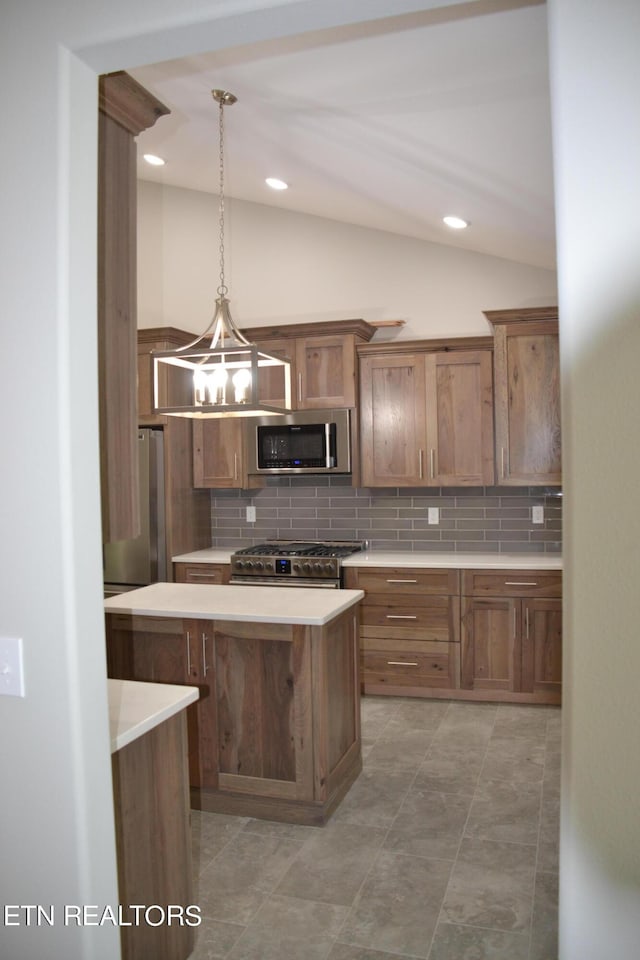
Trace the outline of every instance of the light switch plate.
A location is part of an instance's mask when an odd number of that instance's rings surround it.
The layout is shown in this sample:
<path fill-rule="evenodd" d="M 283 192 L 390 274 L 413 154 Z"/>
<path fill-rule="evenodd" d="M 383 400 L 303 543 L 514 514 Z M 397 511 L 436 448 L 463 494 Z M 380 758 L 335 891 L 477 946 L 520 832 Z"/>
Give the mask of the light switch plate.
<path fill-rule="evenodd" d="M 428 507 L 428 525 L 435 525 L 439 524 L 439 507 Z"/>
<path fill-rule="evenodd" d="M 246 521 L 250 523 L 256 522 L 256 506 L 246 506 Z"/>
<path fill-rule="evenodd" d="M 24 680 L 22 638 L 12 638 L 0 637 L 0 695 L 25 697 Z"/>
<path fill-rule="evenodd" d="M 540 524 L 544 523 L 544 510 L 543 506 L 537 505 L 532 507 L 532 522 L 535 524 Z"/>

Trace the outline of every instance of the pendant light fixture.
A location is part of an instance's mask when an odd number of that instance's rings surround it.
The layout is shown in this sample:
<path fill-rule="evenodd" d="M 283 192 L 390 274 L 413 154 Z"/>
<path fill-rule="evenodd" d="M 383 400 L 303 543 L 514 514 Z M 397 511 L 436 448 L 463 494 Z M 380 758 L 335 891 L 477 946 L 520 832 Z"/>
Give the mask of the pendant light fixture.
<path fill-rule="evenodd" d="M 233 105 L 237 99 L 233 94 L 222 90 L 212 90 L 212 96 L 219 106 L 219 282 L 213 318 L 202 336 L 178 349 L 152 352 L 154 379 L 154 411 L 159 414 L 196 418 L 242 417 L 267 414 L 285 414 L 291 409 L 290 364 L 286 361 L 263 352 L 247 340 L 236 326 L 230 313 L 224 269 L 224 215 L 224 107 Z M 263 367 L 282 367 L 284 408 L 260 402 L 258 396 L 259 387 L 258 372 Z"/>

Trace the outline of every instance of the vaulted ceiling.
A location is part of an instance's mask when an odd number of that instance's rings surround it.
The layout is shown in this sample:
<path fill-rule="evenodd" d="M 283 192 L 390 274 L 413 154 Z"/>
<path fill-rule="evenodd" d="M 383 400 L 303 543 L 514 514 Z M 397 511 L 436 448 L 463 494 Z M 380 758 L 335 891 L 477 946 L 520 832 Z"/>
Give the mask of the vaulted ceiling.
<path fill-rule="evenodd" d="M 172 111 L 139 137 L 139 177 L 172 185 L 218 193 L 218 107 L 210 95 L 213 88 L 230 90 L 239 102 L 225 110 L 225 191 L 229 196 L 555 269 L 555 236 L 547 50 L 546 9 L 541 0 L 486 0 L 245 46 L 132 69 L 130 73 Z M 467 230 L 453 232 L 441 222 L 445 214 L 455 214 L 471 222 Z M 290 189 L 275 193 L 264 184 L 268 175 L 287 180 Z M 140 158 L 147 151 L 164 157 L 166 166 L 153 169 Z"/>

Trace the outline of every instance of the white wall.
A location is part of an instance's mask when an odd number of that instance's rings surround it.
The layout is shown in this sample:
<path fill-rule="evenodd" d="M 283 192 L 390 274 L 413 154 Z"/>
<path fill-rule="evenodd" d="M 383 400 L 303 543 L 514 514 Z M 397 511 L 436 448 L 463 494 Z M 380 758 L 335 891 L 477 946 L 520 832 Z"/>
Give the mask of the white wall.
<path fill-rule="evenodd" d="M 366 320 L 404 319 L 399 338 L 486 335 L 491 331 L 482 310 L 548 305 L 557 303 L 556 272 L 422 241 L 257 204 L 226 199 L 225 272 L 234 320 L 240 327 L 361 317 Z M 217 196 L 143 181 L 139 182 L 138 253 L 138 323 L 140 327 L 173 326 L 202 333 L 209 323 L 219 279 Z"/>
<path fill-rule="evenodd" d="M 637 181 L 640 164 L 640 61 L 638 57 L 640 6 L 636 0 L 589 0 L 587 17 L 583 0 L 553 0 L 549 3 L 558 226 L 559 284 L 563 386 L 563 465 L 568 491 L 564 506 L 566 614 L 563 789 L 560 889 L 561 960 L 630 960 L 640 955 L 640 730 L 638 592 L 640 565 L 640 513 L 638 503 L 640 460 L 640 196 Z"/>

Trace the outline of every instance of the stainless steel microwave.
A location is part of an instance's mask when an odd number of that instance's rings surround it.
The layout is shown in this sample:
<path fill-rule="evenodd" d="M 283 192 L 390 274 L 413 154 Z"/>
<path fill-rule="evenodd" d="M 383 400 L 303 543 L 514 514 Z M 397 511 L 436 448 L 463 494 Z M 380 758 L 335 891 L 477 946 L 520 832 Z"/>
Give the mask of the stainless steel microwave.
<path fill-rule="evenodd" d="M 248 474 L 349 474 L 351 470 L 351 434 L 350 411 L 346 409 L 293 411 L 286 415 L 261 417 L 248 421 Z"/>

